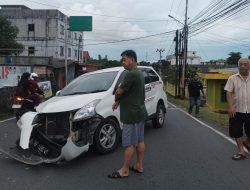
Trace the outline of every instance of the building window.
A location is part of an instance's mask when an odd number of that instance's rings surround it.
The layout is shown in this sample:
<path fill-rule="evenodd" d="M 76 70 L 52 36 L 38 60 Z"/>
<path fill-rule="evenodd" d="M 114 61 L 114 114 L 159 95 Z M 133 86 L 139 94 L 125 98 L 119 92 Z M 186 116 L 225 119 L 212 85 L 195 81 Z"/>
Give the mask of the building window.
<path fill-rule="evenodd" d="M 63 35 L 64 35 L 64 25 L 60 24 L 60 34 Z"/>
<path fill-rule="evenodd" d="M 33 33 L 35 29 L 35 25 L 33 24 L 28 24 L 28 32 L 29 32 L 33 31 Z"/>
<path fill-rule="evenodd" d="M 226 82 L 222 82 L 224 83 L 221 83 L 221 102 L 227 102 L 226 95 L 226 90 L 225 92 L 224 88 L 226 84 Z"/>
<path fill-rule="evenodd" d="M 74 33 L 74 39 L 77 40 L 77 33 Z"/>
<path fill-rule="evenodd" d="M 62 46 L 60 46 L 60 56 L 64 56 L 64 47 Z"/>
<path fill-rule="evenodd" d="M 71 57 L 71 48 L 68 48 L 68 57 Z"/>
<path fill-rule="evenodd" d="M 28 47 L 28 56 L 34 55 L 35 53 L 35 47 L 33 45 L 32 47 Z"/>

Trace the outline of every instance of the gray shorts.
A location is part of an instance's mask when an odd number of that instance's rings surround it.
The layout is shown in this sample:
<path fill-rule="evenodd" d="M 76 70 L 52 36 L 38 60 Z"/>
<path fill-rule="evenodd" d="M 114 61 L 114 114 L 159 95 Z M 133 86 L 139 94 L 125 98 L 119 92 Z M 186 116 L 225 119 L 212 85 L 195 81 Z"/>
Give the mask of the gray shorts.
<path fill-rule="evenodd" d="M 144 142 L 144 122 L 138 122 L 140 123 L 130 124 L 123 124 L 122 139 L 122 146 L 125 147 L 132 145 L 137 146 L 138 146 L 139 143 Z"/>

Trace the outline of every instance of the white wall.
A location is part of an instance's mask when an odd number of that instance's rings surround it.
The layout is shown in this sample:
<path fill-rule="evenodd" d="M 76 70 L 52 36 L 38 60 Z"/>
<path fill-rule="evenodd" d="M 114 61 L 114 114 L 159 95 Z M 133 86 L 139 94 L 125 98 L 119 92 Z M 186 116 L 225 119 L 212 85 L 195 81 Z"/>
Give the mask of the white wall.
<path fill-rule="evenodd" d="M 51 56 L 58 59 L 65 59 L 65 28 L 69 28 L 69 26 L 66 27 L 65 25 L 66 23 L 59 19 L 50 17 L 52 18 L 47 18 L 47 26 L 45 18 L 27 18 L 9 19 L 13 25 L 17 26 L 19 30 L 17 37 L 17 42 L 21 43 L 25 46 L 25 50 L 19 56 L 28 56 L 28 47 L 35 46 L 35 52 L 34 56 L 42 56 L 49 57 Z M 78 56 L 74 56 L 74 50 L 78 50 L 78 40 L 74 39 L 74 33 L 76 32 L 71 32 L 71 36 L 68 40 L 67 48 L 71 48 L 71 57 L 67 58 L 74 61 L 78 61 Z M 28 32 L 28 24 L 35 24 L 35 32 Z M 63 56 L 60 56 L 60 46 L 64 46 L 64 51 Z M 64 25 L 64 30 L 63 35 L 61 32 L 61 25 Z M 81 34 L 82 36 L 82 32 L 77 32 L 77 39 L 78 39 Z M 81 47 L 80 50 L 81 52 Z"/>

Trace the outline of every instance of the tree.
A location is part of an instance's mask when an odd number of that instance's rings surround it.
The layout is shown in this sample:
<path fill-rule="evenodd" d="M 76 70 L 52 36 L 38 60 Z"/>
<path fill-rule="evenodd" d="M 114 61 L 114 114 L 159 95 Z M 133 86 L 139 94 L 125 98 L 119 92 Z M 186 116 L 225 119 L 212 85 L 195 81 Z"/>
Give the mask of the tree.
<path fill-rule="evenodd" d="M 241 58 L 241 54 L 243 53 L 237 52 L 230 52 L 229 55 L 230 57 L 227 58 L 227 61 L 226 61 L 228 65 L 237 65 L 238 64 L 238 60 Z"/>
<path fill-rule="evenodd" d="M 119 61 L 115 60 L 106 60 L 105 58 L 100 60 L 94 59 L 90 60 L 89 62 L 90 64 L 94 64 L 98 65 L 98 68 L 101 69 L 109 68 L 113 67 L 117 67 L 122 65 Z"/>
<path fill-rule="evenodd" d="M 6 55 L 19 54 L 23 51 L 24 47 L 22 44 L 16 42 L 17 35 L 19 31 L 17 27 L 16 26 L 12 26 L 10 21 L 3 17 L 0 17 L 0 55 Z"/>
<path fill-rule="evenodd" d="M 99 68 L 99 69 L 103 69 L 108 68 L 121 66 L 121 63 L 119 61 L 115 60 L 107 60 L 103 59 L 103 60 L 98 62 Z"/>
<path fill-rule="evenodd" d="M 150 66 L 150 62 L 142 61 L 137 64 L 145 66 Z"/>

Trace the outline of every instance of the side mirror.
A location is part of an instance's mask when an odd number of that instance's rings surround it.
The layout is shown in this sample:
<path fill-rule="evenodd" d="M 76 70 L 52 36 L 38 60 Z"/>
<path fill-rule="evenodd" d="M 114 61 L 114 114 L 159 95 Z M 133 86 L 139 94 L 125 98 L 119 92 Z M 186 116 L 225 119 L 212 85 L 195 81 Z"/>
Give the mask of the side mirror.
<path fill-rule="evenodd" d="M 56 92 L 56 96 L 59 96 L 61 92 L 61 90 L 60 90 Z"/>

